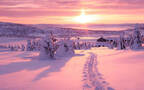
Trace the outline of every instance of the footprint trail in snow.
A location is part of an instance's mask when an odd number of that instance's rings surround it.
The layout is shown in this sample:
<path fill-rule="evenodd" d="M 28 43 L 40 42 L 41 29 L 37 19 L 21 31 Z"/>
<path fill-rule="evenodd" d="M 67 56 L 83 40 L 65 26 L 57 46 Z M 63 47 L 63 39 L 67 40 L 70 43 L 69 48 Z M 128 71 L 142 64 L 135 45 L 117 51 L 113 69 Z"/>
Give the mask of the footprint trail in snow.
<path fill-rule="evenodd" d="M 83 90 L 116 90 L 109 86 L 109 84 L 103 79 L 105 78 L 103 78 L 101 73 L 99 73 L 97 66 L 98 62 L 97 64 L 97 56 L 95 54 L 91 53 L 90 54 L 90 55 L 87 60 L 84 66 L 83 75 L 83 82 L 84 82 L 83 86 Z"/>

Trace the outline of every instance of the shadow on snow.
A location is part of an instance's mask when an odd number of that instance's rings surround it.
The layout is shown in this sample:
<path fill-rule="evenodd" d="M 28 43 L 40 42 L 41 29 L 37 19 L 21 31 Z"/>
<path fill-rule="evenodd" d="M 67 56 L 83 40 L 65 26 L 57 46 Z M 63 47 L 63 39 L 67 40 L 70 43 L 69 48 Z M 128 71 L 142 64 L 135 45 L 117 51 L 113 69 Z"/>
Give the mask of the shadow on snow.
<path fill-rule="evenodd" d="M 22 56 L 22 54 L 18 55 L 15 56 L 20 57 L 25 60 L 27 61 L 17 62 L 13 62 L 9 64 L 5 65 L 0 65 L 0 75 L 12 73 L 17 72 L 24 70 L 28 70 L 32 71 L 33 70 L 37 70 L 42 68 L 47 67 L 47 69 L 39 73 L 33 80 L 34 81 L 36 81 L 48 76 L 51 72 L 58 72 L 60 71 L 62 67 L 64 67 L 67 62 L 68 61 L 74 56 L 82 56 L 85 54 L 76 54 L 72 56 L 62 57 L 51 60 L 50 59 L 48 60 L 40 60 L 38 56 L 34 56 L 36 57 L 32 56 L 28 57 L 26 53 L 25 51 Z"/>

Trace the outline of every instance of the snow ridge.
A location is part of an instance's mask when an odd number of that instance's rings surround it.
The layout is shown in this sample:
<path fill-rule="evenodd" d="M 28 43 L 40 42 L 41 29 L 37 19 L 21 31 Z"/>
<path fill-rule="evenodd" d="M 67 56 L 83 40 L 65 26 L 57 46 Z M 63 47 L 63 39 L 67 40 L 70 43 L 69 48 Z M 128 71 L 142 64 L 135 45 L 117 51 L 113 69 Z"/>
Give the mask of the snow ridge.
<path fill-rule="evenodd" d="M 95 54 L 91 53 L 90 54 L 90 55 L 87 60 L 84 66 L 83 77 L 84 85 L 83 86 L 83 90 L 116 90 L 108 86 L 110 85 L 104 80 L 102 76 L 99 72 L 97 66 L 97 59 L 95 58 L 97 58 Z"/>

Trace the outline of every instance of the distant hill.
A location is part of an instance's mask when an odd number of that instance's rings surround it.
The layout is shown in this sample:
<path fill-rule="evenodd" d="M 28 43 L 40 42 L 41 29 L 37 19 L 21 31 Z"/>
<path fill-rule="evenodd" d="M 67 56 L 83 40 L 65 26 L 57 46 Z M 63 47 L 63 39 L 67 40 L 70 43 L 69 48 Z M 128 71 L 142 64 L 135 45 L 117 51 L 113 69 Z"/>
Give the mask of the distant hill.
<path fill-rule="evenodd" d="M 112 31 L 96 30 L 97 31 L 85 29 L 68 28 L 67 25 L 65 29 L 65 25 L 61 25 L 49 24 L 20 24 L 14 23 L 0 22 L 0 36 L 16 36 L 21 37 L 36 36 L 40 36 L 48 33 L 51 32 L 57 36 L 79 36 L 86 35 L 101 34 L 119 34 L 123 32 L 124 31 Z"/>
<path fill-rule="evenodd" d="M 22 37 L 31 35 L 32 34 L 41 34 L 39 33 L 43 34 L 44 32 L 44 31 L 35 27 L 29 26 L 30 25 L 18 24 L 14 23 L 0 22 L 0 36 L 22 36 Z"/>
<path fill-rule="evenodd" d="M 50 31 L 56 34 L 65 34 L 69 33 L 77 35 L 93 34 L 118 34 L 124 32 L 122 31 L 109 31 L 105 30 L 107 31 L 103 30 L 97 30 L 83 29 L 71 28 L 69 27 L 73 25 L 70 25 L 68 28 L 68 25 L 64 25 L 50 24 L 34 24 L 36 25 L 31 25 L 34 27 L 45 30 L 46 31 Z"/>

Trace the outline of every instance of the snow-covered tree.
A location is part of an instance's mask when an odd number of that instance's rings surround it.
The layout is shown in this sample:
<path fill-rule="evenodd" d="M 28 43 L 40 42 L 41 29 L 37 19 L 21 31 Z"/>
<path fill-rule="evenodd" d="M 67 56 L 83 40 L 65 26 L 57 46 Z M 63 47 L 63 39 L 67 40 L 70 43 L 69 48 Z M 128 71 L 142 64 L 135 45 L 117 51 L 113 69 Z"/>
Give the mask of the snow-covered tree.
<path fill-rule="evenodd" d="M 74 42 L 72 40 L 68 39 L 64 40 L 62 40 L 57 43 L 59 47 L 58 48 L 56 51 L 56 56 L 69 56 L 74 55 Z"/>
<path fill-rule="evenodd" d="M 56 40 L 52 34 L 50 35 L 46 35 L 46 37 L 42 38 L 41 43 L 40 56 L 42 58 L 54 58 L 55 52 L 57 48 L 55 42 Z"/>
<path fill-rule="evenodd" d="M 124 39 L 124 35 L 122 34 L 120 34 L 120 37 L 118 41 L 118 45 L 117 49 L 119 50 L 126 49 L 125 40 Z"/>
<path fill-rule="evenodd" d="M 133 33 L 133 37 L 131 41 L 131 48 L 133 49 L 137 49 L 141 47 L 142 47 L 142 37 L 140 32 L 139 29 L 138 25 L 136 25 L 136 26 Z"/>
<path fill-rule="evenodd" d="M 21 48 L 22 49 L 20 50 L 25 51 L 25 47 L 22 43 Z"/>
<path fill-rule="evenodd" d="M 26 46 L 27 50 L 27 51 L 31 51 L 33 49 L 31 47 L 32 43 L 31 45 L 31 40 L 27 40 L 27 48 Z"/>
<path fill-rule="evenodd" d="M 11 46 L 10 49 L 12 51 L 14 51 L 15 50 L 13 46 Z"/>
<path fill-rule="evenodd" d="M 80 38 L 78 36 L 77 41 L 77 43 L 75 43 L 76 47 L 76 49 L 81 49 L 80 42 Z"/>

